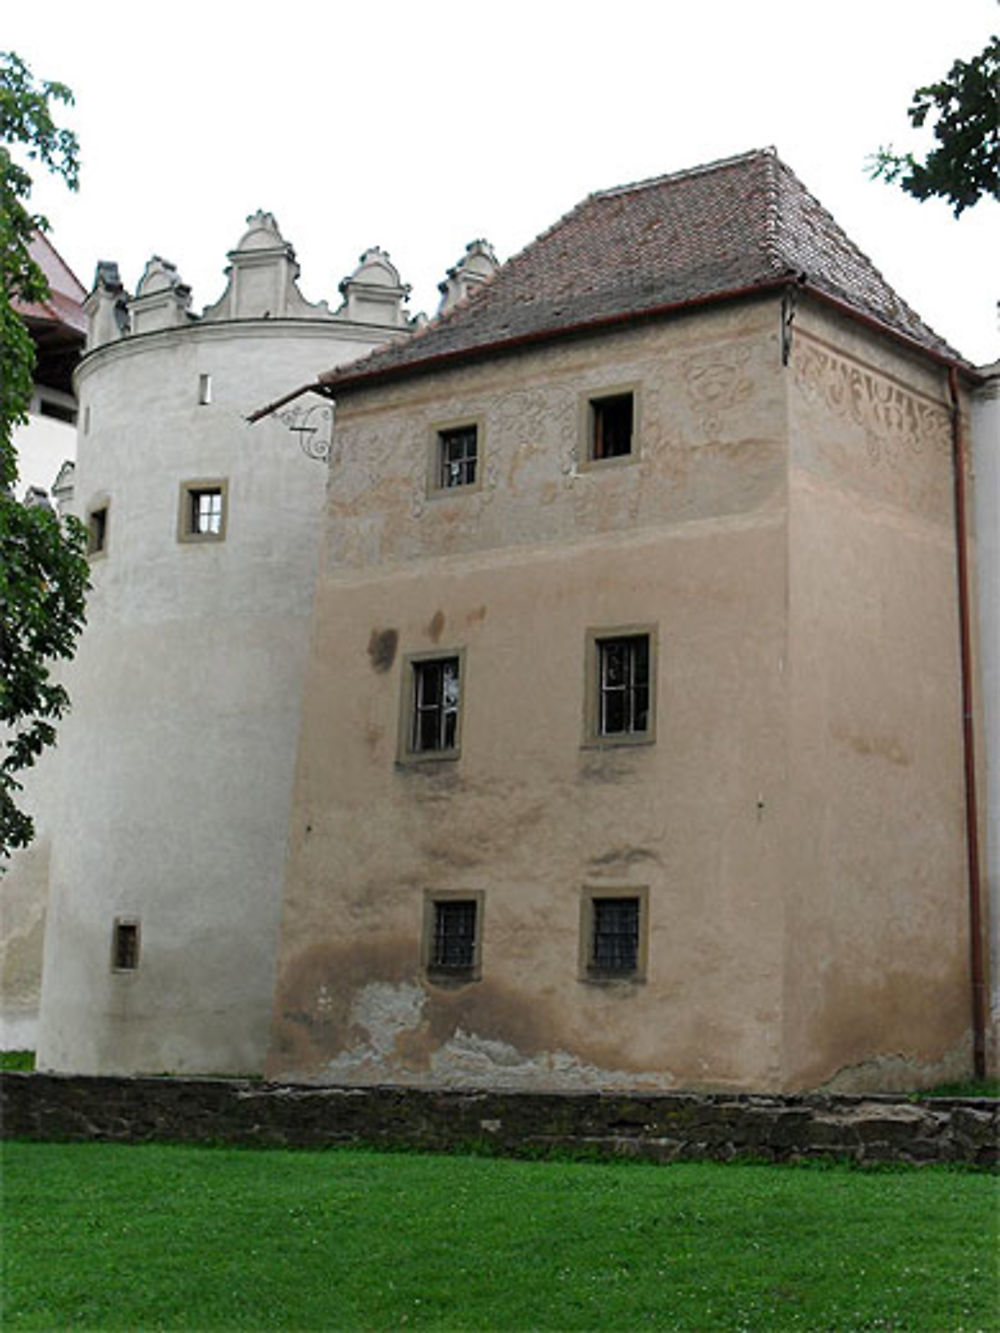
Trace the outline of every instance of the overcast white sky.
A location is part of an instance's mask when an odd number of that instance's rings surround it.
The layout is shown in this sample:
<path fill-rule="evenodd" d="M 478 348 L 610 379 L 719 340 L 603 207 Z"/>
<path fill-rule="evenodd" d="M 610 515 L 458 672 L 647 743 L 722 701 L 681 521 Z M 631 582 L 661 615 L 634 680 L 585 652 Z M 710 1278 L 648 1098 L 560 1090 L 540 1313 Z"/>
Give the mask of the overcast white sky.
<path fill-rule="evenodd" d="M 369 244 L 382 244 L 413 288 L 411 310 L 435 311 L 438 283 L 472 237 L 485 236 L 506 259 L 590 192 L 772 144 L 906 300 L 963 354 L 980 364 L 1000 357 L 996 302 L 1000 205 L 982 202 L 956 222 L 943 201 L 922 203 L 866 176 L 865 159 L 882 143 L 917 145 L 905 114 L 913 89 L 981 50 L 1000 18 L 995 0 L 841 0 L 829 6 L 790 0 L 619 1 L 591 7 L 576 0 L 510 0 L 504 5 L 394 0 L 368 6 L 344 0 L 289 0 L 260 6 L 216 0 L 155 5 L 109 0 L 48 0 L 3 7 L 0 48 L 16 50 L 39 77 L 68 82 L 78 101 L 63 117 L 80 135 L 83 169 L 79 195 L 39 178 L 33 203 L 50 217 L 54 242 L 88 288 L 97 258 L 116 259 L 130 291 L 152 252 L 176 262 L 199 310 L 221 295 L 225 260 L 255 208 L 273 211 L 301 262 L 305 297 L 338 303 L 337 284 Z"/>

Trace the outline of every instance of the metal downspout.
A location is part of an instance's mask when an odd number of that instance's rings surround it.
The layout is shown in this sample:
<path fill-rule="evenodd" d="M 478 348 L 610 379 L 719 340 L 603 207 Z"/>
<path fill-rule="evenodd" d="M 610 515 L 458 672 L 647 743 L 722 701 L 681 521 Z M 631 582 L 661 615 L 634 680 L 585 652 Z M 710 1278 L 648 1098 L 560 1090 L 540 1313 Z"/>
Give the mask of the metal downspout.
<path fill-rule="evenodd" d="M 974 708 L 969 600 L 967 513 L 965 480 L 966 472 L 966 450 L 959 395 L 957 371 L 954 364 L 947 369 L 951 409 L 955 521 L 960 641 L 967 856 L 969 905 L 970 959 L 974 1075 L 984 1079 L 986 1071 L 986 991 L 982 929 L 982 911 L 975 753 Z"/>

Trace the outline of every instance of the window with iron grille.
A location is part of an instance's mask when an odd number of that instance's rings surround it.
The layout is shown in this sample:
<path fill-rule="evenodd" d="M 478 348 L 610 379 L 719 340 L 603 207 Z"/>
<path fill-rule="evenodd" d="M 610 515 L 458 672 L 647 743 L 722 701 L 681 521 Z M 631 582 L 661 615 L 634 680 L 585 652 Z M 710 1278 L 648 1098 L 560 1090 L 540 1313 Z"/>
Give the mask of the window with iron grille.
<path fill-rule="evenodd" d="M 454 752 L 458 749 L 460 696 L 460 659 L 458 655 L 440 658 L 411 660 L 412 682 L 412 713 L 410 721 L 409 750 L 411 754 L 430 754 Z"/>
<path fill-rule="evenodd" d="M 212 480 L 183 482 L 181 488 L 180 513 L 178 527 L 179 540 L 189 542 L 203 542 L 222 541 L 225 536 L 227 516 L 227 485 L 226 480 Z"/>
<path fill-rule="evenodd" d="M 598 663 L 597 735 L 605 737 L 628 736 L 646 736 L 650 726 L 650 641 L 648 633 L 596 640 Z"/>
<path fill-rule="evenodd" d="M 627 456 L 633 452 L 634 396 L 632 392 L 626 392 L 589 400 L 589 444 L 588 455 L 590 460 L 597 461 Z"/>
<path fill-rule="evenodd" d="M 437 443 L 438 464 L 436 485 L 441 489 L 450 489 L 475 485 L 477 477 L 478 453 L 478 427 L 474 424 L 437 431 Z"/>
<path fill-rule="evenodd" d="M 116 919 L 113 926 L 112 943 L 112 968 L 116 971 L 129 971 L 137 969 L 139 958 L 139 922 L 132 920 Z"/>
<path fill-rule="evenodd" d="M 425 898 L 424 959 L 427 974 L 438 981 L 456 980 L 466 981 L 479 979 L 480 971 L 480 941 L 482 917 L 482 892 L 429 894 Z"/>
<path fill-rule="evenodd" d="M 647 888 L 594 888 L 584 889 L 582 900 L 580 951 L 582 977 L 586 980 L 607 981 L 641 981 L 645 979 Z"/>

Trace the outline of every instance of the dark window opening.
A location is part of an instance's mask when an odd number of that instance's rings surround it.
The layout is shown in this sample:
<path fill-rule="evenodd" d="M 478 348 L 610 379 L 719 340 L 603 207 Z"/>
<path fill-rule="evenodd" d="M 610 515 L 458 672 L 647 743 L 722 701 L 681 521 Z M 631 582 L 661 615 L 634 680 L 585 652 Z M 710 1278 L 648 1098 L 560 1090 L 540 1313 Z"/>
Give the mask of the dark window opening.
<path fill-rule="evenodd" d="M 106 549 L 107 535 L 108 511 L 107 505 L 91 511 L 88 516 L 87 525 L 87 552 L 92 555 L 101 553 Z"/>
<path fill-rule="evenodd" d="M 478 454 L 477 426 L 471 425 L 438 432 L 439 452 L 439 462 L 438 485 L 443 489 L 475 485 Z"/>
<path fill-rule="evenodd" d="M 70 424 L 75 424 L 77 419 L 77 410 L 73 407 L 42 398 L 39 404 L 39 414 Z"/>
<path fill-rule="evenodd" d="M 471 972 L 475 968 L 476 958 L 477 902 L 473 900 L 437 900 L 433 905 L 434 915 L 429 964 L 431 970 L 453 973 Z"/>
<path fill-rule="evenodd" d="M 630 735 L 643 734 L 649 730 L 649 667 L 650 655 L 648 634 L 598 641 L 598 706 L 597 731 L 600 736 Z"/>
<path fill-rule="evenodd" d="M 633 423 L 633 393 L 626 393 L 592 400 L 590 404 L 591 427 L 590 456 L 594 461 L 630 455 L 632 451 Z"/>
<path fill-rule="evenodd" d="M 592 899 L 592 929 L 590 971 L 595 974 L 607 976 L 623 976 L 637 974 L 639 962 L 640 903 L 637 897 L 596 898 Z"/>
<path fill-rule="evenodd" d="M 134 970 L 138 967 L 139 953 L 139 923 L 132 922 L 116 921 L 114 926 L 113 941 L 113 966 L 115 970 Z"/>
<path fill-rule="evenodd" d="M 457 746 L 460 690 L 458 657 L 413 662 L 413 710 L 410 748 L 412 752 L 420 753 L 454 750 Z"/>

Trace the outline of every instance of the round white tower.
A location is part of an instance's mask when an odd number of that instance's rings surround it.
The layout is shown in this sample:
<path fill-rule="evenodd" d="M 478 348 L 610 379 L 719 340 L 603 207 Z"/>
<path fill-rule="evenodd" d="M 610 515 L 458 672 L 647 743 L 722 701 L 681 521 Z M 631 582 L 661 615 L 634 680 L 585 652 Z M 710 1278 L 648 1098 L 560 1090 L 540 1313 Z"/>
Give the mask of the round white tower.
<path fill-rule="evenodd" d="M 227 291 L 199 320 L 189 313 L 190 295 L 172 265 L 154 256 L 131 299 L 122 291 L 114 265 L 101 265 L 90 297 L 88 350 L 77 372 L 80 423 L 73 508 L 88 526 L 92 564 L 87 627 L 67 680 L 73 707 L 59 734 L 59 806 L 54 818 L 38 1047 L 39 1068 L 80 1072 L 250 1072 L 262 1068 L 268 1031 L 292 779 L 326 467 L 319 460 L 330 407 L 319 407 L 297 433 L 273 417 L 250 429 L 244 420 L 254 408 L 408 330 L 404 288 L 385 254 L 371 250 L 344 284 L 341 310 L 306 303 L 297 289 L 295 255 L 269 214 L 257 213 L 229 261 Z"/>

